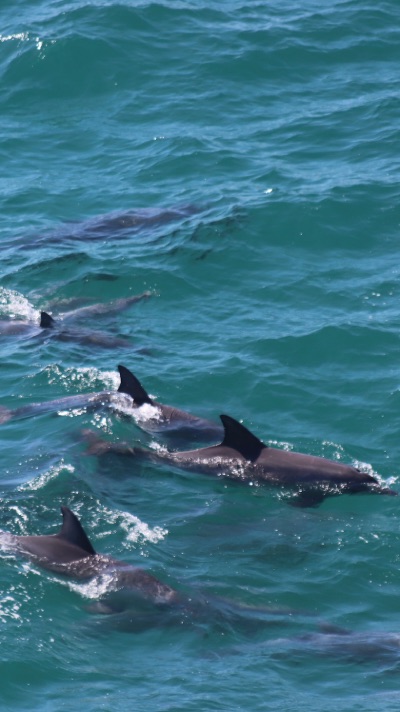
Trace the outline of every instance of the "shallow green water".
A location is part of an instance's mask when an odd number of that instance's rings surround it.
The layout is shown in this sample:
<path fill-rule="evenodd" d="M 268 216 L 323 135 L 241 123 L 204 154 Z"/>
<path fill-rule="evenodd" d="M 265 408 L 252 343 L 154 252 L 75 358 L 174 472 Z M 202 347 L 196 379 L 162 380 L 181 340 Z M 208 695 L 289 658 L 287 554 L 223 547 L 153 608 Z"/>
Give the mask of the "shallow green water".
<path fill-rule="evenodd" d="M 118 386 L 117 363 L 129 367 L 157 399 L 211 419 L 224 412 L 240 419 L 267 443 L 340 460 L 377 474 L 397 490 L 400 458 L 399 421 L 399 244 L 398 75 L 400 10 L 397 3 L 332 2 L 327 8 L 320 3 L 198 2 L 25 2 L 1 9 L 0 66 L 2 84 L 0 305 L 3 318 L 38 319 L 41 308 L 57 314 L 72 305 L 106 302 L 150 289 L 154 295 L 124 311 L 78 324 L 131 343 L 109 347 L 32 335 L 1 337 L 0 405 L 8 408 Z M 0 562 L 1 710 L 23 710 L 137 710 L 376 710 L 398 709 L 400 636 L 399 608 L 400 535 L 397 497 L 360 496 L 329 498 L 317 509 L 290 508 L 280 490 L 248 486 L 123 460 L 102 463 L 83 454 L 80 430 L 94 427 L 113 439 L 158 443 L 109 409 L 99 413 L 61 410 L 1 424 L 2 451 L 0 528 L 17 534 L 57 532 L 62 503 L 77 511 L 96 549 L 141 567 L 195 598 L 205 596 L 210 605 L 196 617 L 137 608 L 131 625 L 87 610 L 102 594 L 102 586 L 63 580 L 3 551 Z M 151 208 L 162 219 L 121 232 L 114 226 L 94 235 L 84 222 L 110 213 Z M 312 637 L 323 623 L 353 631 L 356 635 Z M 178 207 L 186 213 L 173 221 L 163 211 Z"/>

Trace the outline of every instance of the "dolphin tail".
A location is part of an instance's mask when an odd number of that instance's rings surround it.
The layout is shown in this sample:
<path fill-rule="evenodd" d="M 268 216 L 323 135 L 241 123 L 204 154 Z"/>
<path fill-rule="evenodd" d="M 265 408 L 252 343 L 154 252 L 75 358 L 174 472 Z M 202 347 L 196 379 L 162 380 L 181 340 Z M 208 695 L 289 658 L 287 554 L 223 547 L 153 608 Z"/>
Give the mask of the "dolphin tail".
<path fill-rule="evenodd" d="M 154 403 L 139 381 L 128 368 L 118 364 L 118 370 L 120 374 L 121 381 L 118 390 L 120 392 L 130 395 L 137 406 L 140 406 L 146 403 L 150 404 Z"/>

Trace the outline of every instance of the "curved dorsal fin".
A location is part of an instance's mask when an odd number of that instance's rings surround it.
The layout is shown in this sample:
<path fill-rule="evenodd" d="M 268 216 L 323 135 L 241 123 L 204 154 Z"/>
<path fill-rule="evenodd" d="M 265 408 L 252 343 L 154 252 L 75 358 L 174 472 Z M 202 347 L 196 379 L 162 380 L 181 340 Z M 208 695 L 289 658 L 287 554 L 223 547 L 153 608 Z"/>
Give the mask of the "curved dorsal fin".
<path fill-rule="evenodd" d="M 40 311 L 40 327 L 45 328 L 52 328 L 54 327 L 56 322 L 55 321 L 51 315 L 44 311 Z"/>
<path fill-rule="evenodd" d="M 96 553 L 87 536 L 77 516 L 66 506 L 62 506 L 61 510 L 63 517 L 63 523 L 60 531 L 56 536 L 59 538 L 63 539 L 85 551 L 90 555 L 95 555 Z"/>
<path fill-rule="evenodd" d="M 224 438 L 221 445 L 235 449 L 247 460 L 254 461 L 258 458 L 262 450 L 267 447 L 264 443 L 260 440 L 244 426 L 239 422 L 233 418 L 227 415 L 221 415 L 220 417 L 224 427 Z"/>
<path fill-rule="evenodd" d="M 121 365 L 118 365 L 118 370 L 120 374 L 121 382 L 118 391 L 130 395 L 138 407 L 145 403 L 153 404 L 153 400 L 149 396 L 137 378 L 125 367 Z"/>

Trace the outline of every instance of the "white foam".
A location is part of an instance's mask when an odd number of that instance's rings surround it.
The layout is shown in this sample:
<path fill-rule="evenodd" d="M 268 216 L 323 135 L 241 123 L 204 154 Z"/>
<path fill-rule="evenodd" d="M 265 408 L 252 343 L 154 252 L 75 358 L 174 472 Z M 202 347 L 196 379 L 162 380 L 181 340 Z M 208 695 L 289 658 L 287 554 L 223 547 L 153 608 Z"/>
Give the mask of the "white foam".
<path fill-rule="evenodd" d="M 21 41 L 25 41 L 29 39 L 29 35 L 26 31 L 22 33 L 17 33 L 9 35 L 0 35 L 0 42 L 5 42 L 15 40 Z"/>
<path fill-rule="evenodd" d="M 14 620 L 21 620 L 20 611 L 22 603 L 14 598 L 10 595 L 4 595 L 0 600 L 0 620 L 4 621 L 10 618 Z"/>
<path fill-rule="evenodd" d="M 151 420 L 159 422 L 163 419 L 161 408 L 148 403 L 143 403 L 140 407 L 136 409 L 136 413 L 134 415 L 135 419 L 139 421 L 146 421 Z"/>
<path fill-rule="evenodd" d="M 78 593 L 86 598 L 96 600 L 104 596 L 113 589 L 115 578 L 112 572 L 102 574 L 94 577 L 87 582 L 81 583 L 77 583 L 69 580 L 65 582 L 70 589 Z"/>
<path fill-rule="evenodd" d="M 39 322 L 40 318 L 40 312 L 32 306 L 28 300 L 21 294 L 15 291 L 0 287 L 0 311 L 10 317 L 15 318 L 23 318 L 31 321 L 35 321 Z"/>
<path fill-rule="evenodd" d="M 62 459 L 58 464 L 51 467 L 45 472 L 40 474 L 32 480 L 28 482 L 22 484 L 18 487 L 18 491 L 37 490 L 41 489 L 46 486 L 49 482 L 57 477 L 62 470 L 66 470 L 71 474 L 75 472 L 75 468 L 71 465 L 64 462 Z M 27 517 L 21 513 L 26 521 Z"/>
<path fill-rule="evenodd" d="M 3 554 L 3 552 L 8 552 L 13 549 L 14 535 L 9 532 L 1 530 L 0 531 L 0 550 Z"/>
<path fill-rule="evenodd" d="M 49 384 L 64 382 L 78 384 L 82 386 L 82 390 L 90 389 L 96 381 L 101 381 L 104 385 L 103 390 L 117 390 L 119 385 L 119 374 L 113 371 L 101 371 L 93 367 L 68 368 L 64 369 L 57 364 L 52 364 L 51 368 L 48 367 L 44 370 L 49 371 Z"/>
<path fill-rule="evenodd" d="M 156 543 L 167 537 L 168 531 L 159 526 L 151 527 L 146 523 L 142 521 L 136 516 L 127 512 L 120 512 L 109 509 L 103 506 L 101 509 L 101 513 L 109 524 L 119 526 L 126 532 L 126 541 L 130 544 L 135 544 L 138 542 L 146 542 Z"/>

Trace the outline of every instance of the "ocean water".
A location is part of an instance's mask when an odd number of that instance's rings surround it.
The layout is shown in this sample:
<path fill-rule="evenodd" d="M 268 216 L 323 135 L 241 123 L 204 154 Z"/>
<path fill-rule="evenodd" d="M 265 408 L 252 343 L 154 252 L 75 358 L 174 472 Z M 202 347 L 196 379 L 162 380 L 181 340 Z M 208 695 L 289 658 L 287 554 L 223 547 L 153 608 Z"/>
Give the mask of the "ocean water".
<path fill-rule="evenodd" d="M 0 316 L 9 326 L 29 321 L 26 332 L 1 335 L 0 405 L 5 409 L 118 387 L 117 364 L 127 365 L 157 399 L 215 421 L 223 412 L 241 420 L 268 444 L 337 459 L 375 474 L 397 491 L 400 468 L 400 311 L 399 4 L 393 0 L 375 3 L 356 0 L 263 2 L 248 0 L 146 2 L 103 0 L 15 0 L 0 12 L 1 133 L 0 138 L 1 253 Z M 124 459 L 99 460 L 86 455 L 80 432 L 88 427 L 109 438 L 161 448 L 166 439 L 146 436 L 131 420 L 113 410 L 60 407 L 1 424 L 0 529 L 17 534 L 57 533 L 63 504 L 76 511 L 96 549 L 141 568 L 203 603 L 195 616 L 132 602 L 130 618 L 92 611 L 107 589 L 107 581 L 80 583 L 43 570 L 5 550 L 0 555 L 1 711 L 145 710 L 161 712 L 230 710 L 398 710 L 400 693 L 400 533 L 398 497 L 359 495 L 327 498 L 318 508 L 292 508 L 280 489 L 244 485 Z M 57 315 L 78 307 L 110 302 L 146 291 L 152 297 L 106 315 L 91 313 L 77 323 L 74 338 L 56 339 L 38 328 L 40 309 Z M 99 331 L 109 343 L 87 337 Z"/>

